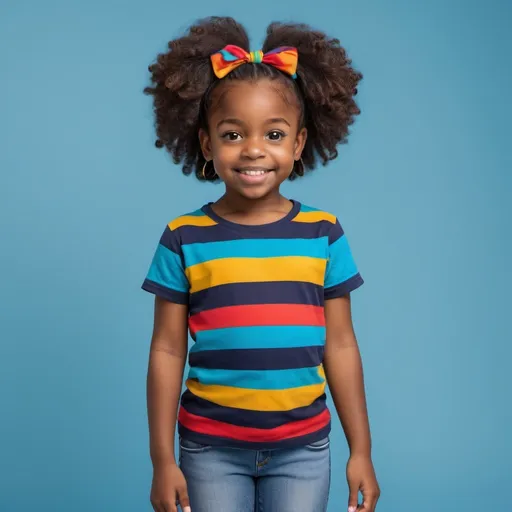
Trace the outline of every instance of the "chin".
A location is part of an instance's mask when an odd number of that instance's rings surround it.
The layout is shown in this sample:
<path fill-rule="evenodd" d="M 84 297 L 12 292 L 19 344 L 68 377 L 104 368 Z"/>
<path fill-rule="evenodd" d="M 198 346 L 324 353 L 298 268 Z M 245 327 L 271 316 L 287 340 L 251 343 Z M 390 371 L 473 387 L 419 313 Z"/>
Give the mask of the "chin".
<path fill-rule="evenodd" d="M 246 187 L 248 188 L 237 189 L 238 193 L 245 198 L 254 200 L 264 198 L 274 190 L 273 188 L 261 187 Z"/>

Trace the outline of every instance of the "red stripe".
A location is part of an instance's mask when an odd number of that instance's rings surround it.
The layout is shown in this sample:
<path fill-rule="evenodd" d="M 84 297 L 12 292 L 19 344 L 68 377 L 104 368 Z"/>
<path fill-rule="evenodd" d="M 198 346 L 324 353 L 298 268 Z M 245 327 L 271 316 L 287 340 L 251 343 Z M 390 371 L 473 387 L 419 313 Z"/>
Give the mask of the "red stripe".
<path fill-rule="evenodd" d="M 325 326 L 324 310 L 322 306 L 295 304 L 257 304 L 255 305 L 248 305 L 230 306 L 212 309 L 192 315 L 189 319 L 190 331 L 194 333 L 204 330 L 232 327 L 255 326 L 274 326 L 287 325 L 310 326 Z"/>
<path fill-rule="evenodd" d="M 188 429 L 198 433 L 219 437 L 251 442 L 270 442 L 283 440 L 316 432 L 326 426 L 330 420 L 330 414 L 327 408 L 321 413 L 311 418 L 288 423 L 272 429 L 263 429 L 239 426 L 234 425 L 210 419 L 187 412 L 182 406 L 179 413 L 179 422 Z"/>

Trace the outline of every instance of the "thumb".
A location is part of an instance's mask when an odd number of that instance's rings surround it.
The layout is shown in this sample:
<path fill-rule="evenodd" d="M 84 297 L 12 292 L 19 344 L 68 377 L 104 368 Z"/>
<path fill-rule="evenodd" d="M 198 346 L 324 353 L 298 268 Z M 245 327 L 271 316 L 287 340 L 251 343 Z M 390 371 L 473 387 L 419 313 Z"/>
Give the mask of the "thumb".
<path fill-rule="evenodd" d="M 348 511 L 349 512 L 356 512 L 358 504 L 358 493 L 359 491 L 358 486 L 354 485 L 355 484 L 350 484 L 349 492 Z"/>

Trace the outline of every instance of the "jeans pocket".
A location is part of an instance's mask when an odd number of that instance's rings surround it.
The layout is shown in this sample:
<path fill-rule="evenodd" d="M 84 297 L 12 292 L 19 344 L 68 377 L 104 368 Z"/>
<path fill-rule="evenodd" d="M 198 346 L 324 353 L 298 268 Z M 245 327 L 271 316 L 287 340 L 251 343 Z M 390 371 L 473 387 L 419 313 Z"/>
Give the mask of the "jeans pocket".
<path fill-rule="evenodd" d="M 324 438 L 319 440 L 312 443 L 306 445 L 306 448 L 311 450 L 318 451 L 324 450 L 329 448 L 330 444 L 330 440 L 328 436 Z"/>
<path fill-rule="evenodd" d="M 192 453 L 201 453 L 211 449 L 211 446 L 209 445 L 199 443 L 186 439 L 180 437 L 179 442 L 180 449 L 185 452 Z"/>

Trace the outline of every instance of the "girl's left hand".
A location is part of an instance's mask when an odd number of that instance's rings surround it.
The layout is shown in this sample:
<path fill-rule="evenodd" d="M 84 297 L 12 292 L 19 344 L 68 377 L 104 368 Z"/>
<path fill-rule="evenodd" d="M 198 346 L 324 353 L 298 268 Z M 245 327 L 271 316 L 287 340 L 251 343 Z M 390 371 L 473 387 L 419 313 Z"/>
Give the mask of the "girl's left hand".
<path fill-rule="evenodd" d="M 380 496 L 380 489 L 376 477 L 372 461 L 370 457 L 366 456 L 350 456 L 347 466 L 347 479 L 350 493 L 349 498 L 349 505 L 348 512 L 364 511 L 365 512 L 374 512 L 378 500 Z M 363 504 L 358 507 L 358 496 L 359 490 L 362 494 L 363 498 Z"/>

